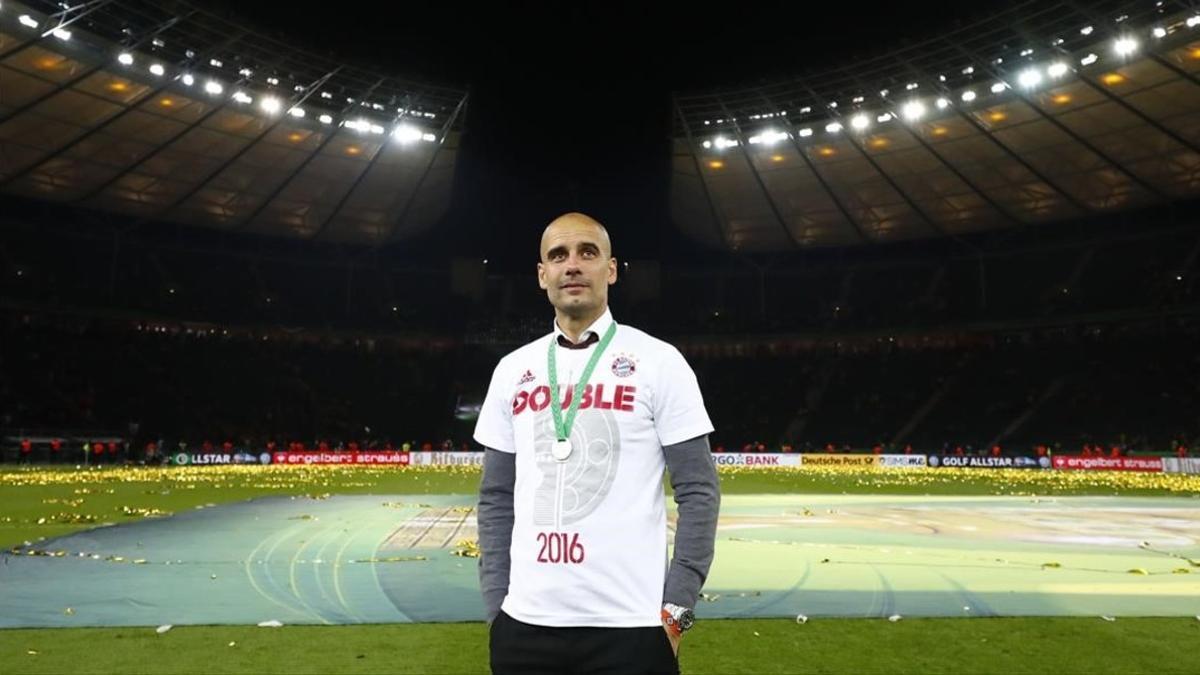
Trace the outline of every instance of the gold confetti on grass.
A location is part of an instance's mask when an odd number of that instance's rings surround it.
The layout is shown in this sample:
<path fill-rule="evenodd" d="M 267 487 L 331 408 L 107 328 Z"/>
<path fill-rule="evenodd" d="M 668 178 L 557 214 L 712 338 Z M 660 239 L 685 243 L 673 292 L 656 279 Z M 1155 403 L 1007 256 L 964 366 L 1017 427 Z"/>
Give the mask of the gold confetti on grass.
<path fill-rule="evenodd" d="M 100 521 L 96 515 L 89 514 L 62 512 L 46 517 L 40 517 L 36 520 L 36 524 L 40 525 L 51 524 L 66 524 L 95 523 Z"/>
<path fill-rule="evenodd" d="M 155 508 L 141 507 L 122 506 L 116 508 L 117 511 L 128 517 L 159 517 L 171 515 L 172 513 Z"/>
<path fill-rule="evenodd" d="M 1107 494 L 1132 490 L 1154 490 L 1172 493 L 1200 494 L 1200 475 L 1104 471 L 1066 471 L 1023 469 L 910 468 L 841 467 L 801 466 L 792 468 L 733 467 L 723 466 L 718 469 L 723 480 L 736 480 L 743 477 L 770 476 L 786 481 L 797 475 L 820 481 L 854 485 L 858 491 L 904 487 L 912 490 L 941 488 L 952 490 L 966 480 L 986 487 L 991 494 L 1042 497 L 1050 494 L 1075 493 Z M 159 483 L 164 490 L 193 490 L 197 485 L 284 490 L 303 492 L 319 487 L 373 487 L 377 481 L 401 472 L 411 475 L 478 476 L 481 470 L 479 466 L 390 466 L 370 467 L 347 465 L 238 465 L 234 466 L 132 467 L 93 467 L 70 469 L 40 467 L 22 468 L 0 473 L 0 486 L 75 485 L 74 494 L 114 494 L 114 489 L 100 486 L 127 483 Z"/>
<path fill-rule="evenodd" d="M 456 547 L 452 552 L 452 555 L 460 557 L 479 558 L 481 553 L 477 539 L 463 539 L 457 542 Z"/>
<path fill-rule="evenodd" d="M 82 499 L 67 499 L 49 498 L 41 500 L 43 504 L 60 504 L 71 507 L 77 507 L 83 504 L 86 500 Z"/>
<path fill-rule="evenodd" d="M 913 490 L 942 488 L 951 493 L 966 480 L 987 487 L 990 494 L 1035 497 L 1050 494 L 1109 494 L 1133 490 L 1152 490 L 1185 494 L 1200 493 L 1200 475 L 1165 473 L 1107 471 L 1070 471 L 1026 469 L 926 468 L 901 468 L 810 466 L 795 467 L 754 467 L 720 466 L 718 472 L 723 480 L 736 480 L 742 477 L 774 477 L 785 483 L 792 476 L 799 476 L 833 484 L 853 484 L 856 491 L 865 492 L 901 487 Z"/>

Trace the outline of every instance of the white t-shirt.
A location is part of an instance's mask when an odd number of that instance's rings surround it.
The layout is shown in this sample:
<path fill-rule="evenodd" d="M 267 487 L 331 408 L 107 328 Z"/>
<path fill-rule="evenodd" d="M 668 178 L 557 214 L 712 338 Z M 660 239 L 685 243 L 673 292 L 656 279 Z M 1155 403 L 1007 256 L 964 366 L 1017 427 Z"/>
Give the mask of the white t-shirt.
<path fill-rule="evenodd" d="M 588 381 L 570 435 L 573 451 L 565 462 L 556 461 L 550 452 L 556 433 L 550 410 L 547 354 L 549 343 L 562 334 L 556 324 L 554 332 L 508 354 L 496 367 L 473 437 L 486 447 L 516 455 L 510 584 L 501 609 L 520 622 L 548 626 L 643 627 L 660 625 L 663 590 L 668 561 L 665 506 L 662 484 L 665 463 L 662 447 L 713 432 L 694 373 L 676 348 L 633 327 L 620 325 Z M 574 387 L 599 343 L 581 350 L 556 346 L 557 375 L 564 422 Z M 608 310 L 586 330 L 602 337 L 613 320 Z"/>

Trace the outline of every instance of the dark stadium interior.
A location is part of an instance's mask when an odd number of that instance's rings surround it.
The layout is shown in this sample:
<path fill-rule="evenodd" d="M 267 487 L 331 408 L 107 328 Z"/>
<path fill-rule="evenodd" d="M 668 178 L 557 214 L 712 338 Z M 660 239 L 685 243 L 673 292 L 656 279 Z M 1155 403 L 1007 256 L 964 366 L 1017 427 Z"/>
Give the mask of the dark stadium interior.
<path fill-rule="evenodd" d="M 136 459 L 146 443 L 262 447 L 264 443 L 471 446 L 472 416 L 499 356 L 549 330 L 551 314 L 533 275 L 538 234 L 551 218 L 570 209 L 590 212 L 610 228 L 621 268 L 612 296 L 614 317 L 677 344 L 696 370 L 723 449 L 914 449 L 921 453 L 1002 451 L 1027 454 L 1038 444 L 1076 452 L 1085 443 L 1157 455 L 1200 444 L 1200 43 L 1184 24 L 1121 68 L 1086 69 L 1062 88 L 1027 94 L 992 53 L 1021 54 L 1015 37 L 1077 57 L 1113 28 L 1109 19 L 1080 36 L 1081 8 L 1068 3 L 1021 3 L 992 18 L 990 6 L 885 8 L 865 19 L 849 7 L 831 9 L 827 25 L 896 26 L 896 37 L 849 44 L 829 29 L 802 43 L 765 40 L 744 24 L 717 30 L 712 17 L 624 7 L 603 14 L 590 4 L 524 14 L 490 6 L 463 23 L 458 50 L 437 37 L 446 10 L 419 9 L 389 29 L 363 27 L 364 16 L 282 13 L 273 3 L 155 3 L 121 0 L 74 26 L 102 35 L 118 12 L 146 12 L 135 39 L 155 34 L 148 25 L 187 15 L 196 33 L 243 23 L 247 90 L 268 87 L 265 36 L 295 46 L 293 79 L 364 100 L 388 91 L 391 121 L 423 120 L 412 145 L 374 139 L 369 129 L 324 131 L 314 112 L 286 121 L 196 99 L 183 114 L 151 77 L 121 75 L 145 100 L 88 83 L 116 71 L 82 46 L 24 43 L 5 2 L 0 25 L 0 443 L 11 461 L 20 438 L 118 438 Z M 827 123 L 859 128 L 857 106 L 902 110 L 900 95 L 870 95 L 905 88 L 905 77 L 921 82 L 930 110 L 963 106 L 957 117 L 903 124 L 870 108 L 871 136 L 828 130 Z M 786 108 L 788 140 L 766 155 L 752 148 Z M 1128 24 L 1183 14 L 1185 5 L 1139 3 Z M 994 78 L 1014 79 L 992 104 L 968 105 Z M 938 34 L 957 34 L 967 52 L 948 55 Z M 1114 17 L 1132 3 L 1098 3 L 1088 11 Z M 989 79 L 965 72 L 967 62 L 991 68 Z M 793 10 L 781 3 L 763 6 L 762 18 Z M 211 52 L 231 61 L 236 48 L 213 43 Z M 937 79 L 936 59 L 944 59 L 951 79 Z M 50 15 L 55 2 L 21 4 Z M 1070 42 L 1051 41 L 1068 24 Z"/>

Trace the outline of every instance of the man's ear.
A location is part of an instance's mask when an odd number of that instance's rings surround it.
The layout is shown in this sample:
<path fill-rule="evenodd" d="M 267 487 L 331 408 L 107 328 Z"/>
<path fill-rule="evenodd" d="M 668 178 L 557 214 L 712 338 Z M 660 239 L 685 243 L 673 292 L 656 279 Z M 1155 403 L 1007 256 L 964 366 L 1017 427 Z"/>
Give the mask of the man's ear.
<path fill-rule="evenodd" d="M 545 269 L 543 264 L 540 261 L 537 265 L 537 274 L 539 287 L 545 291 L 548 287 L 545 277 Z"/>
<path fill-rule="evenodd" d="M 608 284 L 612 285 L 616 284 L 618 265 L 616 257 L 610 257 L 609 263 Z"/>

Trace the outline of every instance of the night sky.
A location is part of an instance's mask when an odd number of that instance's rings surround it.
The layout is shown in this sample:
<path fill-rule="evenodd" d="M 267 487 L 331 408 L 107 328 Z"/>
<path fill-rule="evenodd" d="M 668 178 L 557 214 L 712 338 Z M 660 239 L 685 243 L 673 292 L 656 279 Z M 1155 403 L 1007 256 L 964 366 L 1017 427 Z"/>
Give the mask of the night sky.
<path fill-rule="evenodd" d="M 565 210 L 583 210 L 609 226 L 619 258 L 657 258 L 684 244 L 670 222 L 668 205 L 671 92 L 757 82 L 822 70 L 917 42 L 1012 3 L 827 3 L 724 3 L 724 10 L 702 9 L 700 2 L 669 6 L 647 2 L 570 2 L 470 7 L 467 3 L 352 3 L 353 11 L 335 12 L 338 2 L 302 10 L 295 3 L 195 0 L 199 4 L 245 20 L 250 27 L 312 50 L 399 76 L 470 87 L 471 95 L 453 205 L 440 230 L 410 245 L 416 248 L 490 257 L 501 268 L 526 267 L 535 259 L 537 238 L 546 222 Z"/>

